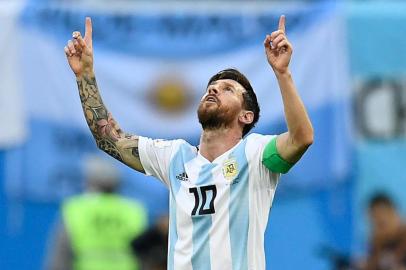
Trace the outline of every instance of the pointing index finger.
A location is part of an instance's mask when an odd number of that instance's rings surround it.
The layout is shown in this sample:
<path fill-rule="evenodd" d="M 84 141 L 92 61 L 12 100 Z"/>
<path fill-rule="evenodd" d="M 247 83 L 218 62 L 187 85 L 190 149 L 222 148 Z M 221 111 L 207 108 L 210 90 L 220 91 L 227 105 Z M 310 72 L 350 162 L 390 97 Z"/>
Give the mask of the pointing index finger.
<path fill-rule="evenodd" d="M 84 36 L 86 43 L 87 41 L 89 46 L 90 45 L 91 47 L 92 41 L 92 24 L 91 19 L 90 17 L 86 17 L 85 28 L 85 38 Z"/>
<path fill-rule="evenodd" d="M 279 24 L 278 29 L 283 31 L 284 33 L 285 31 L 285 22 L 286 18 L 285 20 L 285 15 L 281 15 L 279 20 Z"/>

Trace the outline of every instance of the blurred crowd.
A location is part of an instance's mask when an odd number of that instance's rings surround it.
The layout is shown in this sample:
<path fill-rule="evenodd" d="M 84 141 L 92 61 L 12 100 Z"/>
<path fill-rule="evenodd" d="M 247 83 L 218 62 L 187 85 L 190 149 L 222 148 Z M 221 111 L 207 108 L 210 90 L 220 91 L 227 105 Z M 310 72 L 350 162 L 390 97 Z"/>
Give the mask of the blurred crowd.
<path fill-rule="evenodd" d="M 406 269 L 406 225 L 399 214 L 394 203 L 390 197 L 384 194 L 377 194 L 371 198 L 369 206 L 369 214 L 371 221 L 371 232 L 370 239 L 369 256 L 366 262 L 366 269 L 371 270 L 377 269 L 382 270 L 402 270 Z"/>
<path fill-rule="evenodd" d="M 360 259 L 354 259 L 346 255 L 340 254 L 334 250 L 327 248 L 323 249 L 323 256 L 327 257 L 333 264 L 333 269 L 340 270 L 406 270 L 406 223 L 400 214 L 394 201 L 388 194 L 381 192 L 377 192 L 370 198 L 367 211 L 370 223 L 370 231 L 368 243 L 368 251 L 364 258 Z"/>

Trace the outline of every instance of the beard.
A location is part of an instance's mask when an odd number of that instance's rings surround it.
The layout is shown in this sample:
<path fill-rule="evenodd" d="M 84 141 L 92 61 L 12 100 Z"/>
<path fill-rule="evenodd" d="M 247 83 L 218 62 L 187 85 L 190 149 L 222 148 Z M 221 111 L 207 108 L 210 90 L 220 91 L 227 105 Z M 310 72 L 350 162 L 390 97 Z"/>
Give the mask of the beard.
<path fill-rule="evenodd" d="M 205 102 L 201 102 L 199 106 L 197 111 L 199 123 L 202 125 L 203 130 L 214 130 L 231 126 L 236 114 L 232 110 L 225 108 L 220 105 L 213 105 L 215 104 L 209 105 Z"/>

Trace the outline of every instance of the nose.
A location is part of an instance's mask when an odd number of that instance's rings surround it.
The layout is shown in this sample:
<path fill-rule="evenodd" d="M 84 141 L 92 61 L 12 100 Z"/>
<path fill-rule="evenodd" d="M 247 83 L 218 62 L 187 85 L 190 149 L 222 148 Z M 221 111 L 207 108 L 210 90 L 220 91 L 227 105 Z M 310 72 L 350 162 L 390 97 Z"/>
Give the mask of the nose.
<path fill-rule="evenodd" d="M 208 93 L 211 94 L 217 95 L 218 94 L 218 90 L 213 86 L 211 86 L 210 88 L 209 86 Z"/>

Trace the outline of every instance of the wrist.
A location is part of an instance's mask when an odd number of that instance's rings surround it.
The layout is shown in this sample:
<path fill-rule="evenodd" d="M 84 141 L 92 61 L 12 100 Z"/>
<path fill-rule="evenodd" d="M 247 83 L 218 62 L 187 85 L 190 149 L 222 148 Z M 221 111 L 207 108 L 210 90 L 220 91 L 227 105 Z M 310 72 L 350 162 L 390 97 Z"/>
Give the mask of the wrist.
<path fill-rule="evenodd" d="M 82 80 L 83 76 L 82 73 L 81 73 L 76 74 L 75 72 L 76 80 L 78 81 Z"/>
<path fill-rule="evenodd" d="M 88 70 L 90 71 L 84 71 L 79 73 L 75 73 L 76 79 L 76 80 L 80 80 L 84 78 L 85 77 L 90 77 L 94 76 L 94 74 L 93 70 Z"/>
<path fill-rule="evenodd" d="M 291 78 L 291 73 L 289 69 L 287 69 L 282 71 L 274 70 L 275 75 L 278 80 L 284 79 L 288 79 Z"/>

